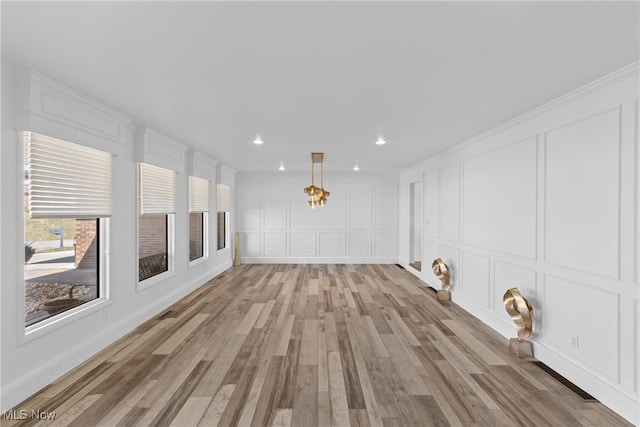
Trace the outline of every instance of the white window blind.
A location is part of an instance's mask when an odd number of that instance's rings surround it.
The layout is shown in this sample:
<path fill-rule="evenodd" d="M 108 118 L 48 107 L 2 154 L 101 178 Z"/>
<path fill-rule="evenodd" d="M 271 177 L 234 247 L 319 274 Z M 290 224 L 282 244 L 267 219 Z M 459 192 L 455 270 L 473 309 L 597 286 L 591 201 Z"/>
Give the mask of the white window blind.
<path fill-rule="evenodd" d="M 166 214 L 175 213 L 175 172 L 171 170 L 166 169 L 145 163 L 139 163 L 139 198 L 140 214 Z"/>
<path fill-rule="evenodd" d="M 208 180 L 192 176 L 189 176 L 189 212 L 209 212 L 209 187 L 210 181 Z"/>
<path fill-rule="evenodd" d="M 217 184 L 217 212 L 222 212 L 231 211 L 231 187 L 223 184 Z"/>
<path fill-rule="evenodd" d="M 24 132 L 24 141 L 27 153 L 28 201 L 28 212 L 32 218 L 94 218 L 111 216 L 111 154 L 102 151 L 32 132 Z"/>

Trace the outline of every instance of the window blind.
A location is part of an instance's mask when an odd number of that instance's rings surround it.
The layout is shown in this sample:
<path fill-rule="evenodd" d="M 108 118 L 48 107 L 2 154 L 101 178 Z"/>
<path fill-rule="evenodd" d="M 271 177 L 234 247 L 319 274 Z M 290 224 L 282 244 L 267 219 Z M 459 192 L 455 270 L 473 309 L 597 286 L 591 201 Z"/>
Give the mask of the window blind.
<path fill-rule="evenodd" d="M 209 212 L 209 180 L 204 179 L 192 176 L 189 176 L 189 212 Z"/>
<path fill-rule="evenodd" d="M 175 213 L 175 172 L 171 170 L 166 169 L 145 163 L 139 163 L 139 206 L 141 215 L 148 214 L 166 214 Z"/>
<path fill-rule="evenodd" d="M 231 210 L 231 187 L 223 184 L 217 184 L 217 212 L 225 212 Z"/>
<path fill-rule="evenodd" d="M 111 216 L 111 155 L 105 152 L 33 132 L 24 132 L 24 141 L 27 155 L 28 201 L 28 211 L 31 218 L 94 218 Z"/>

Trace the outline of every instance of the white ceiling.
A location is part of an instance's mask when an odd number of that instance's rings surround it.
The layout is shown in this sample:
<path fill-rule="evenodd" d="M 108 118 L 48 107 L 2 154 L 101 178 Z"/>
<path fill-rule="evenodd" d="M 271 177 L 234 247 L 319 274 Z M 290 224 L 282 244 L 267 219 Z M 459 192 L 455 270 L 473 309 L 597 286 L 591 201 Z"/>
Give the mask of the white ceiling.
<path fill-rule="evenodd" d="M 275 171 L 282 160 L 289 171 L 309 171 L 309 152 L 324 151 L 326 171 L 348 171 L 358 159 L 362 171 L 399 171 L 634 61 L 639 57 L 639 2 L 350 2 L 99 2 L 2 2 L 2 61 L 13 65 L 30 67 L 216 159 L 243 171 Z M 380 130 L 389 144 L 379 147 L 373 144 Z M 263 135 L 264 146 L 251 144 L 257 132 Z"/>

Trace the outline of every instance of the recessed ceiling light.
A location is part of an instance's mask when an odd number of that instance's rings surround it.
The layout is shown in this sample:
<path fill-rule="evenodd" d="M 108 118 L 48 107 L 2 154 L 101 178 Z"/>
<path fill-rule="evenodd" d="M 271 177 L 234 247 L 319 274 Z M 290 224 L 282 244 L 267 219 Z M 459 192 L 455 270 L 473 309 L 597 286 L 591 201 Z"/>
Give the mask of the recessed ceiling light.
<path fill-rule="evenodd" d="M 375 144 L 378 145 L 382 145 L 386 144 L 386 142 L 381 134 L 376 141 Z"/>
<path fill-rule="evenodd" d="M 284 171 L 285 169 L 285 168 L 282 162 L 281 162 L 279 167 L 278 170 L 280 171 Z"/>
<path fill-rule="evenodd" d="M 261 138 L 260 134 L 257 134 L 257 135 L 254 141 L 253 142 L 254 144 L 259 145 L 263 144 L 263 142 Z"/>

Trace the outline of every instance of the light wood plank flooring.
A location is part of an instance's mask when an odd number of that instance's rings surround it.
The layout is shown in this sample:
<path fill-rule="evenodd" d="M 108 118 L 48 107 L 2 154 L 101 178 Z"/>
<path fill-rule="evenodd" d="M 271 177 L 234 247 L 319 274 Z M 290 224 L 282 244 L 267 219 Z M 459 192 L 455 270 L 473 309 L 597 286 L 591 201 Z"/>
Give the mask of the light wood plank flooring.
<path fill-rule="evenodd" d="M 119 426 L 473 426 L 625 426 L 630 424 L 599 403 L 582 400 L 532 363 L 512 357 L 507 350 L 507 341 L 454 304 L 445 308 L 437 303 L 433 294 L 409 273 L 396 265 L 246 265 L 230 269 L 16 407 L 15 410 L 55 411 L 56 421 L 3 421 L 2 425 Z"/>

